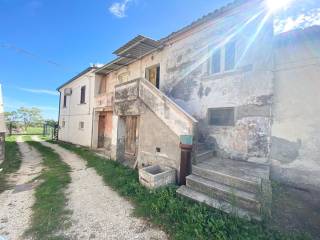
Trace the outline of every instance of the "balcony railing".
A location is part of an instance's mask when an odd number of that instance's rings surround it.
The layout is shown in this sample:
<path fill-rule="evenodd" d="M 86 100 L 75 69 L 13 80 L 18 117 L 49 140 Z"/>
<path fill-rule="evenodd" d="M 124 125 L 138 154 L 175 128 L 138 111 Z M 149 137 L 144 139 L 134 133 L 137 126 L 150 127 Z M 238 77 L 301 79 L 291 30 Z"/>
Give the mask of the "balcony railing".
<path fill-rule="evenodd" d="M 112 107 L 113 105 L 114 99 L 113 94 L 101 94 L 95 97 L 95 106 L 96 108 L 103 107 Z"/>

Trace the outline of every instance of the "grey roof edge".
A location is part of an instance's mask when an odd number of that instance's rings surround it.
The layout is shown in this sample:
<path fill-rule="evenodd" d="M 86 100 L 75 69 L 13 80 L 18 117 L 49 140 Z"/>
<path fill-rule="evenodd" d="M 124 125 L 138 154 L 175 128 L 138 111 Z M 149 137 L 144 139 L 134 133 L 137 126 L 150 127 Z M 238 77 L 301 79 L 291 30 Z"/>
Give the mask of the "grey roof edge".
<path fill-rule="evenodd" d="M 228 4 L 217 9 L 199 18 L 188 25 L 184 27 L 183 27 L 175 32 L 173 32 L 168 35 L 167 36 L 160 39 L 159 42 L 164 43 L 186 32 L 203 24 L 213 20 L 234 9 L 250 2 L 261 2 L 264 0 L 235 0 L 232 2 L 228 3 Z"/>
<path fill-rule="evenodd" d="M 91 71 L 91 70 L 95 70 L 99 68 L 95 66 L 93 67 L 89 67 L 84 70 L 75 76 L 73 77 L 69 80 L 60 86 L 56 89 L 58 91 L 65 86 L 77 79 L 83 75 Z"/>
<path fill-rule="evenodd" d="M 114 51 L 113 54 L 116 54 L 124 48 L 127 47 L 135 41 L 136 39 L 141 38 L 141 39 L 145 38 L 150 39 L 159 43 L 159 48 L 163 47 L 166 42 L 190 30 L 191 29 L 206 23 L 207 22 L 215 19 L 230 11 L 247 3 L 252 2 L 260 2 L 264 0 L 234 0 L 234 1 L 205 15 L 197 20 L 186 26 L 175 32 L 174 32 L 159 40 L 158 41 L 140 34 L 130 40 L 125 44 L 121 47 Z M 118 61 L 121 57 L 118 57 L 109 62 L 105 64 L 100 68 L 95 71 L 98 75 L 100 71 L 103 71 L 103 68 L 113 63 Z M 151 51 L 151 52 L 145 55 L 151 54 L 151 53 L 155 51 Z M 135 61 L 134 59 L 133 62 Z"/>

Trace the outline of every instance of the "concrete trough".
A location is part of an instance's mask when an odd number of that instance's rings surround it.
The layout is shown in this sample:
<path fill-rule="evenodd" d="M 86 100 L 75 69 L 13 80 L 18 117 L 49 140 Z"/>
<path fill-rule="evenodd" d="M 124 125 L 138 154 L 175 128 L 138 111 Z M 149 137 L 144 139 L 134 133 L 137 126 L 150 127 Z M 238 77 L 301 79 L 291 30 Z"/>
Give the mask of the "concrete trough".
<path fill-rule="evenodd" d="M 153 165 L 155 166 L 151 166 L 143 168 L 139 170 L 139 179 L 140 183 L 146 187 L 151 189 L 176 183 L 176 171 L 173 169 L 168 167 L 164 167 L 157 165 Z"/>

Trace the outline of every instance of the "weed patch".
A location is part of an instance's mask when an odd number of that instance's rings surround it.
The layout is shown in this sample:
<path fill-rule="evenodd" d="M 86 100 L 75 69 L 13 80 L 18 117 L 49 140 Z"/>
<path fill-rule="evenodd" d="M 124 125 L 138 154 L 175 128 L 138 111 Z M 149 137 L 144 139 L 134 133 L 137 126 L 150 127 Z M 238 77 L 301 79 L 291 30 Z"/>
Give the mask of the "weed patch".
<path fill-rule="evenodd" d="M 9 136 L 11 137 L 6 137 L 5 146 L 5 157 L 4 161 L 0 164 L 0 170 L 1 168 L 0 175 L 0 193 L 4 191 L 10 187 L 6 179 L 7 175 L 15 172 L 18 171 L 21 165 L 21 153 L 20 153 L 18 145 L 14 136 Z"/>
<path fill-rule="evenodd" d="M 285 234 L 267 227 L 264 223 L 252 222 L 241 219 L 224 213 L 218 210 L 209 208 L 205 205 L 192 202 L 180 197 L 176 193 L 176 187 L 172 186 L 155 190 L 148 190 L 139 184 L 137 172 L 118 163 L 98 156 L 90 150 L 65 143 L 59 143 L 59 145 L 74 152 L 87 161 L 88 167 L 93 167 L 98 174 L 102 176 L 106 184 L 123 196 L 130 200 L 135 206 L 135 215 L 146 218 L 166 231 L 170 235 L 172 239 L 216 239 L 220 240 L 233 239 L 262 239 L 267 240 L 271 239 L 276 240 L 289 240 L 308 239 L 306 236 L 295 233 L 289 234 Z"/>
<path fill-rule="evenodd" d="M 32 141 L 30 137 L 25 137 L 26 142 L 40 152 L 43 158 L 43 164 L 44 170 L 38 178 L 42 183 L 35 189 L 35 203 L 32 208 L 33 210 L 32 221 L 30 229 L 25 233 L 28 235 L 32 235 L 33 239 L 40 240 L 46 239 L 47 240 L 52 240 L 65 239 L 61 236 L 57 236 L 56 234 L 58 230 L 63 230 L 67 223 L 70 212 L 65 209 L 67 200 L 64 191 L 67 186 L 71 181 L 70 173 L 70 167 L 62 161 L 59 155 L 50 148 L 45 146 L 38 142 Z"/>

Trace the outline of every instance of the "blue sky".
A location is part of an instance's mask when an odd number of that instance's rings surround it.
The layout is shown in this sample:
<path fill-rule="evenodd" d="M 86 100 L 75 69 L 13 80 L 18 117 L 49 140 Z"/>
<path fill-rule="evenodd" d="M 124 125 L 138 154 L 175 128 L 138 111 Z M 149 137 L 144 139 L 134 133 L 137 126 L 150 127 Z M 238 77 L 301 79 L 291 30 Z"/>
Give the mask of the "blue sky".
<path fill-rule="evenodd" d="M 0 82 L 3 88 L 5 108 L 6 111 L 11 111 L 21 106 L 36 107 L 42 109 L 45 118 L 57 119 L 58 105 L 58 97 L 55 90 L 56 88 L 92 63 L 105 63 L 114 58 L 112 52 L 132 38 L 140 34 L 156 39 L 163 37 L 221 6 L 225 5 L 231 1 L 219 0 L 90 0 L 0 0 Z M 292 19 L 291 25 L 299 24 L 296 19 Z M 320 16 L 320 11 L 312 14 Z M 281 22 L 285 28 L 286 23 Z"/>

